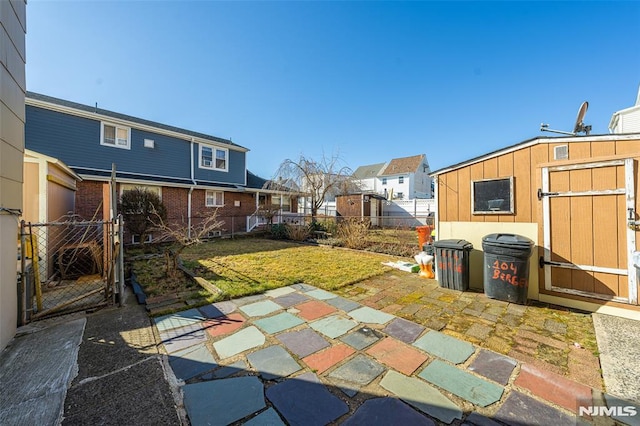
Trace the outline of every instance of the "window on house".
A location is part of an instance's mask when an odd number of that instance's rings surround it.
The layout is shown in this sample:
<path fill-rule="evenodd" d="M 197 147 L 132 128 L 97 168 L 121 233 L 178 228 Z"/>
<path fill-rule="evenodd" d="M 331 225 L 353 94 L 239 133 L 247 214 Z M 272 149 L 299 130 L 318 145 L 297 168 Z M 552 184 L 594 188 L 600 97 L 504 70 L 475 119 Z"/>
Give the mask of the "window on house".
<path fill-rule="evenodd" d="M 101 145 L 109 146 L 126 149 L 130 149 L 130 129 L 126 127 L 116 125 L 107 123 L 102 123 L 101 128 Z"/>
<path fill-rule="evenodd" d="M 472 214 L 514 214 L 514 202 L 513 177 L 506 178 L 480 180 L 471 182 Z"/>
<path fill-rule="evenodd" d="M 395 198 L 399 199 L 403 199 L 403 192 L 397 192 Z"/>
<path fill-rule="evenodd" d="M 129 184 L 121 183 L 120 186 L 120 197 L 126 191 L 136 189 L 142 189 L 157 194 L 160 199 L 162 199 L 162 191 L 160 186 L 142 185 L 133 184 Z"/>
<path fill-rule="evenodd" d="M 141 236 L 138 234 L 133 234 L 131 240 L 133 244 L 140 244 L 141 242 Z M 146 238 L 146 242 L 149 243 L 153 241 L 153 236 L 150 234 L 148 234 Z"/>
<path fill-rule="evenodd" d="M 387 184 L 387 178 L 382 178 L 382 184 L 385 185 Z"/>
<path fill-rule="evenodd" d="M 221 148 L 200 144 L 200 167 L 203 168 L 216 170 L 227 171 L 228 167 L 228 150 Z"/>
<path fill-rule="evenodd" d="M 405 183 L 404 182 L 404 177 L 402 176 L 401 175 L 398 179 L 398 183 L 401 184 Z"/>
<path fill-rule="evenodd" d="M 272 198 L 272 202 L 274 205 L 281 206 L 282 210 L 286 212 L 290 212 L 291 211 L 291 207 L 290 196 L 282 195 L 273 195 Z"/>
<path fill-rule="evenodd" d="M 206 207 L 222 207 L 224 204 L 224 193 L 221 191 L 206 190 L 205 203 Z"/>

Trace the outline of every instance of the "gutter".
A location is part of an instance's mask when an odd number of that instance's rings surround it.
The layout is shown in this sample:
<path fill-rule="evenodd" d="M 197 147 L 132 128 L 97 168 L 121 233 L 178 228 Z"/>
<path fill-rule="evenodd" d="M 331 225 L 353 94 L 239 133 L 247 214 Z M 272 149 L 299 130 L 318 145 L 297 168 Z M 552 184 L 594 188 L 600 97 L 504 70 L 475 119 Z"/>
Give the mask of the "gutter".
<path fill-rule="evenodd" d="M 188 238 L 191 238 L 191 233 L 192 211 L 192 193 L 195 188 L 197 184 L 195 180 L 194 161 L 194 139 L 192 136 L 190 143 L 190 177 L 193 184 L 189 186 L 188 199 Z"/>

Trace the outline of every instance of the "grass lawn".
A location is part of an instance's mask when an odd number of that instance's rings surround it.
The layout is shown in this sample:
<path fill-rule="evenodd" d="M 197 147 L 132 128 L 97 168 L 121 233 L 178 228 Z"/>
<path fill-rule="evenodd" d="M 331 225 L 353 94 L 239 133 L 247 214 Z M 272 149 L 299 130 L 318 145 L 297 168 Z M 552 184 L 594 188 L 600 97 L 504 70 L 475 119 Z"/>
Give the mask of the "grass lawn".
<path fill-rule="evenodd" d="M 223 293 L 214 297 L 186 278 L 177 279 L 167 279 L 164 275 L 163 258 L 137 261 L 132 265 L 139 281 L 149 296 L 171 293 L 183 293 L 188 298 L 205 298 L 208 302 L 264 292 L 263 291 L 296 283 L 306 283 L 327 290 L 334 290 L 381 274 L 392 269 L 380 263 L 401 259 L 395 256 L 320 246 L 306 245 L 286 241 L 251 238 L 237 238 L 211 241 L 185 249 L 181 256 L 184 266 L 221 289 Z"/>

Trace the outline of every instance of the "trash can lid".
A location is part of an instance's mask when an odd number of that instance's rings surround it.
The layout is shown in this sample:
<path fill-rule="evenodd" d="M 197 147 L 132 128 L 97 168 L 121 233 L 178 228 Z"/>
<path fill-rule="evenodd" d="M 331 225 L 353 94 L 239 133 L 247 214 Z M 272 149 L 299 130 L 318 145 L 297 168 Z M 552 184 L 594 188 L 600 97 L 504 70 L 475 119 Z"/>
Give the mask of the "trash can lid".
<path fill-rule="evenodd" d="M 486 245 L 498 247 L 506 247 L 527 250 L 531 249 L 534 244 L 532 240 L 526 237 L 519 235 L 515 234 L 497 233 L 492 233 L 494 234 L 489 234 L 483 237 L 482 241 L 483 247 L 486 243 Z"/>
<path fill-rule="evenodd" d="M 447 239 L 443 240 L 439 240 L 434 242 L 433 244 L 435 248 L 448 248 L 466 250 L 471 250 L 473 247 L 472 243 L 465 240 L 457 239 Z"/>

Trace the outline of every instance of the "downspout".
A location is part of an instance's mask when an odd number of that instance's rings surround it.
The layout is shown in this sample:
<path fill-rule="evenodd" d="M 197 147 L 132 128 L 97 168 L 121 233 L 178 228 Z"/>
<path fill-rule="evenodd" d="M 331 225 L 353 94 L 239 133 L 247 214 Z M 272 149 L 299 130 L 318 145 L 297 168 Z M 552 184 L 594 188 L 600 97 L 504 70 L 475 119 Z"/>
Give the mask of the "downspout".
<path fill-rule="evenodd" d="M 192 136 L 190 143 L 190 177 L 193 184 L 189 187 L 188 198 L 188 238 L 191 238 L 191 233 L 192 211 L 192 193 L 195 188 L 197 184 L 195 180 L 194 163 L 194 139 Z"/>

